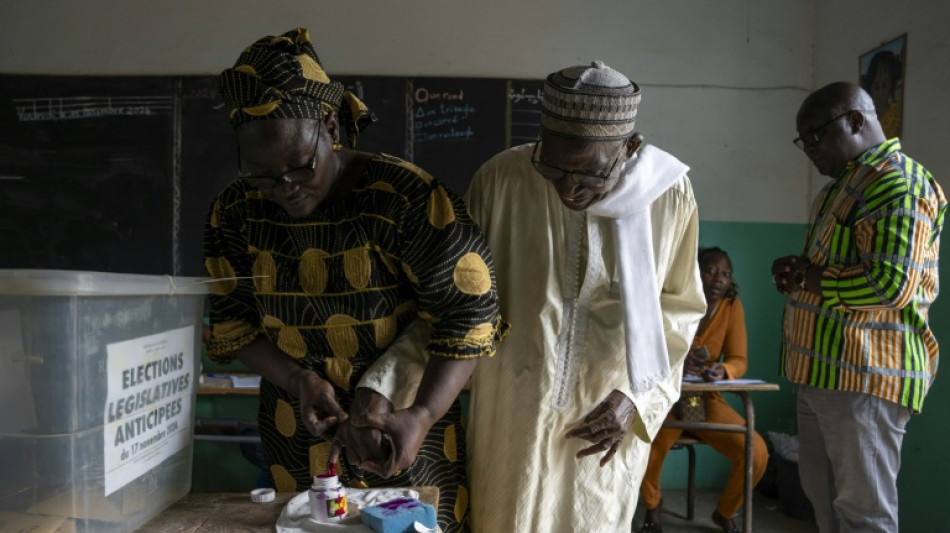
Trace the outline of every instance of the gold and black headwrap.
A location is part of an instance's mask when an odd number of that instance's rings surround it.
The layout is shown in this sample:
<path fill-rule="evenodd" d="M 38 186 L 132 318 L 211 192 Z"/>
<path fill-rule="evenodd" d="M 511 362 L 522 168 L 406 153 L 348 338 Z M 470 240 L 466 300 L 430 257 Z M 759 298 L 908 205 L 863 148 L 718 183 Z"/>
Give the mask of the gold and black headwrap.
<path fill-rule="evenodd" d="M 364 103 L 344 88 L 343 83 L 332 81 L 324 70 L 309 38 L 306 28 L 297 28 L 278 36 L 269 36 L 259 39 L 243 51 L 233 67 L 222 72 L 219 78 L 219 92 L 225 103 L 230 122 L 234 127 L 251 120 L 290 118 L 322 119 L 333 109 L 339 110 L 340 121 L 346 131 L 351 146 L 355 146 L 357 136 L 377 119 Z"/>

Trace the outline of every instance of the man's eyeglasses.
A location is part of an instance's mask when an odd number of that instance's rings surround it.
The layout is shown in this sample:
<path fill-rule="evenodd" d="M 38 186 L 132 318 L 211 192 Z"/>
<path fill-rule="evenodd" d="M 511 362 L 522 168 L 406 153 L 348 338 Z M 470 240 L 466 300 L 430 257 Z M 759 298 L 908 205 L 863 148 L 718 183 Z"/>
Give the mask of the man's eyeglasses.
<path fill-rule="evenodd" d="M 819 137 L 819 132 L 820 132 L 841 118 L 842 118 L 857 110 L 848 110 L 833 118 L 819 126 L 813 129 L 808 133 L 793 139 L 793 143 L 800 149 L 803 150 L 807 147 L 812 147 L 817 145 L 820 141 L 823 135 Z"/>
<path fill-rule="evenodd" d="M 286 184 L 302 184 L 308 182 L 313 179 L 319 145 L 320 127 L 321 120 L 316 120 L 317 124 L 314 129 L 315 142 L 313 153 L 308 164 L 290 170 L 280 175 L 276 176 L 256 175 L 246 174 L 241 171 L 241 161 L 240 150 L 238 147 L 238 152 L 239 178 L 248 185 L 264 192 L 271 192 L 275 189 Z"/>
<path fill-rule="evenodd" d="M 550 181 L 557 182 L 569 176 L 574 184 L 590 189 L 601 189 L 605 187 L 623 153 L 618 155 L 605 175 L 593 174 L 595 173 L 569 171 L 543 163 L 538 158 L 538 154 L 541 141 L 539 140 L 535 144 L 531 159 L 531 162 L 535 170 L 544 178 Z"/>

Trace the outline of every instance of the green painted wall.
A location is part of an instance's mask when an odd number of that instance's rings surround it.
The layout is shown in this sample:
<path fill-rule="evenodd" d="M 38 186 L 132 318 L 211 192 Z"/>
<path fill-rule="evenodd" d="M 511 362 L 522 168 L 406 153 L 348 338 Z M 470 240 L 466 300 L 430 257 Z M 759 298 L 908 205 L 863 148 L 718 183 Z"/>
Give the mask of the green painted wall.
<path fill-rule="evenodd" d="M 940 450 L 950 441 L 950 425 L 945 421 L 950 408 L 950 383 L 944 369 L 938 376 L 925 402 L 922 413 L 914 416 L 908 426 L 902 450 L 902 464 L 898 482 L 900 513 L 900 527 L 901 531 L 924 532 L 947 531 L 946 517 L 942 513 L 947 510 L 950 499 L 947 494 L 947 481 L 950 477 L 950 457 Z M 944 354 L 950 347 L 950 291 L 944 290 L 931 309 L 930 322 Z M 939 272 L 943 288 L 950 282 L 950 260 L 941 258 Z M 947 255 L 950 243 L 944 234 L 942 256 Z M 941 362 L 941 368 L 945 368 L 946 362 Z"/>

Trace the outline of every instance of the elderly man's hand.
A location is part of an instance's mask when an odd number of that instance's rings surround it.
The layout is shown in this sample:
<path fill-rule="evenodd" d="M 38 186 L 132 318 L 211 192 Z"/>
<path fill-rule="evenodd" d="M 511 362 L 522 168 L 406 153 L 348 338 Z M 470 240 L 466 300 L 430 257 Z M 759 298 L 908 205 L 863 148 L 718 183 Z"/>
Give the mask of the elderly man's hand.
<path fill-rule="evenodd" d="M 386 397 L 371 389 L 365 388 L 358 388 L 351 406 L 348 419 L 340 425 L 334 436 L 328 459 L 328 465 L 337 462 L 341 453 L 345 450 L 347 463 L 362 469 L 374 470 L 374 465 L 386 463 L 391 457 L 392 451 L 390 440 L 384 437 L 383 433 L 379 430 L 371 428 L 356 428 L 351 421 L 361 419 L 368 413 L 388 413 L 394 411 L 391 403 Z"/>
<path fill-rule="evenodd" d="M 359 428 L 370 428 L 382 431 L 384 438 L 390 441 L 392 452 L 388 460 L 380 462 L 366 463 L 366 468 L 373 470 L 381 476 L 387 478 L 409 468 L 413 463 L 425 437 L 434 422 L 425 408 L 413 406 L 406 409 L 397 410 L 390 413 L 368 413 L 352 420 L 353 426 Z"/>
<path fill-rule="evenodd" d="M 577 458 L 595 454 L 605 452 L 600 461 L 601 468 L 610 461 L 617 451 L 632 423 L 636 408 L 630 399 L 624 394 L 617 390 L 613 390 L 607 397 L 584 418 L 582 422 L 567 432 L 566 438 L 580 438 L 595 444 L 581 450 L 576 454 Z"/>

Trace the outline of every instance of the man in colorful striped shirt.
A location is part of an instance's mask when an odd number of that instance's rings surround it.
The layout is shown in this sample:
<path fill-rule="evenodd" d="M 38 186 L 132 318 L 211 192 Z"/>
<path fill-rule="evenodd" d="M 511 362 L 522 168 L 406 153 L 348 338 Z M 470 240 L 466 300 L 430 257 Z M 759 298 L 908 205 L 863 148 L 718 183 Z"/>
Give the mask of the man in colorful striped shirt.
<path fill-rule="evenodd" d="M 786 295 L 782 371 L 798 388 L 799 472 L 822 532 L 894 532 L 898 530 L 898 496 L 896 486 L 902 439 L 911 413 L 919 412 L 937 371 L 938 344 L 928 322 L 928 311 L 937 294 L 939 236 L 947 203 L 940 186 L 926 169 L 902 152 L 899 138 L 886 139 L 869 95 L 857 85 L 840 82 L 823 87 L 805 98 L 795 119 L 799 137 L 794 140 L 821 173 L 833 179 L 815 199 L 802 256 L 785 256 L 774 261 L 771 274 L 778 290 Z"/>

